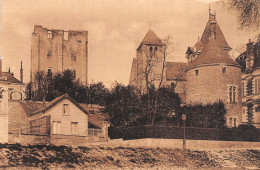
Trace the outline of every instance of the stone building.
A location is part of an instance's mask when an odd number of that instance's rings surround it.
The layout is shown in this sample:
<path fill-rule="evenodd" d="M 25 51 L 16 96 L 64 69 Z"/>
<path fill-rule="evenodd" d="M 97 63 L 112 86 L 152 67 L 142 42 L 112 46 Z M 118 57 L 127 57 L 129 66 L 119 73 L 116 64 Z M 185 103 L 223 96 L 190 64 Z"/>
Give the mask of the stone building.
<path fill-rule="evenodd" d="M 31 56 L 31 81 L 35 72 L 40 71 L 44 71 L 50 74 L 57 72 L 62 72 L 67 69 L 72 70 L 74 73 L 76 79 L 79 79 L 82 83 L 86 85 L 88 80 L 88 31 L 75 31 L 53 30 L 55 29 L 50 30 L 41 26 L 34 26 L 34 32 L 32 33 Z"/>
<path fill-rule="evenodd" d="M 131 72 L 130 77 L 129 84 L 137 88 L 141 94 L 146 92 L 146 84 L 151 85 L 153 84 L 157 89 L 161 80 L 162 80 L 162 86 L 168 86 L 174 88 L 177 93 L 179 93 L 183 101 L 185 101 L 185 89 L 184 91 L 185 83 L 185 77 L 184 70 L 187 64 L 180 62 L 167 62 L 163 59 L 168 57 L 163 55 L 165 55 L 165 45 L 163 41 L 150 29 L 145 36 L 143 40 L 140 44 L 136 51 L 136 58 L 133 59 Z M 162 71 L 164 66 L 164 71 Z"/>
<path fill-rule="evenodd" d="M 202 103 L 204 104 L 216 102 L 220 100 L 224 102 L 227 110 L 226 119 L 226 124 L 230 127 L 237 127 L 241 122 L 241 68 L 237 62 L 230 58 L 228 53 L 231 49 L 227 43 L 221 30 L 216 20 L 216 14 L 209 13 L 209 20 L 207 24 L 201 39 L 197 42 L 194 48 L 189 47 L 186 53 L 188 61 L 188 66 L 185 71 L 186 73 L 186 104 L 197 103 Z"/>
<path fill-rule="evenodd" d="M 175 92 L 178 93 L 181 98 L 183 103 L 190 104 L 200 103 L 205 104 L 217 102 L 221 100 L 225 105 L 227 110 L 226 121 L 227 126 L 232 127 L 237 127 L 242 122 L 241 109 L 241 68 L 237 62 L 230 58 L 229 53 L 231 49 L 226 40 L 216 20 L 216 13 L 212 14 L 209 10 L 209 19 L 204 30 L 203 34 L 194 47 L 188 47 L 186 53 L 187 63 L 181 62 L 166 62 L 163 78 L 163 86 L 174 88 Z M 158 61 L 158 66 L 151 70 L 150 74 L 153 76 L 161 73 L 162 69 L 161 64 L 164 56 L 158 52 L 165 50 L 163 49 L 165 45 L 152 30 L 149 30 L 141 44 L 137 49 L 137 57 L 133 59 L 132 69 L 130 77 L 130 84 L 142 90 L 145 84 L 143 73 L 147 65 L 147 61 L 154 57 L 159 57 Z M 154 84 L 156 88 L 156 82 Z"/>
<path fill-rule="evenodd" d="M 242 69 L 242 84 L 241 82 L 242 88 L 242 122 L 252 124 L 258 128 L 260 128 L 260 35 L 259 37 L 256 43 L 255 43 L 250 40 L 249 41 L 246 45 L 246 51 L 245 51 L 238 56 L 236 60 L 241 65 Z"/>

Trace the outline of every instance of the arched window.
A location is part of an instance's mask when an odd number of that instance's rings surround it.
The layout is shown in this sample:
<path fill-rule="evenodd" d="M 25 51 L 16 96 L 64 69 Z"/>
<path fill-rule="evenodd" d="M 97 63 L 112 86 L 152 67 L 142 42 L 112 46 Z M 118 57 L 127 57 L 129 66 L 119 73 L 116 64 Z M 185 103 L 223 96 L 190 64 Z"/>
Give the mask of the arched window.
<path fill-rule="evenodd" d="M 156 46 L 154 49 L 155 52 L 158 50 Z"/>

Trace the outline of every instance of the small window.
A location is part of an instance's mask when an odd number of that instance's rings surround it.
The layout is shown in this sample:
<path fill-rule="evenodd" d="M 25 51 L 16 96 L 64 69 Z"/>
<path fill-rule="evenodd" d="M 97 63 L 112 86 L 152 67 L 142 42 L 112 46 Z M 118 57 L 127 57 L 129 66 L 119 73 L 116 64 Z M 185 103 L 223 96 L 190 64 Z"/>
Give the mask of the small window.
<path fill-rule="evenodd" d="M 174 94 L 175 92 L 175 90 L 176 86 L 174 82 L 172 82 L 171 85 L 171 90 Z"/>
<path fill-rule="evenodd" d="M 72 52 L 71 55 L 71 61 L 76 61 L 76 52 Z"/>
<path fill-rule="evenodd" d="M 47 37 L 51 39 L 52 37 L 52 31 L 47 31 Z"/>
<path fill-rule="evenodd" d="M 52 76 L 52 69 L 50 68 L 48 68 L 47 76 Z"/>
<path fill-rule="evenodd" d="M 255 94 L 260 94 L 260 78 L 256 78 L 254 82 L 255 84 L 255 85 L 254 89 L 255 87 L 254 91 L 255 89 Z"/>
<path fill-rule="evenodd" d="M 229 101 L 232 102 L 236 102 L 236 86 L 229 86 Z"/>
<path fill-rule="evenodd" d="M 226 67 L 222 67 L 222 73 L 225 74 L 226 72 Z"/>
<path fill-rule="evenodd" d="M 68 40 L 68 31 L 64 31 L 64 40 Z"/>
<path fill-rule="evenodd" d="M 63 115 L 69 115 L 70 114 L 69 105 L 70 104 L 63 104 Z"/>
<path fill-rule="evenodd" d="M 230 117 L 229 120 L 229 127 L 232 127 L 232 117 Z"/>
<path fill-rule="evenodd" d="M 47 55 L 47 59 L 51 59 L 52 55 L 52 50 L 48 50 Z"/>
<path fill-rule="evenodd" d="M 81 40 L 77 40 L 78 44 L 79 43 L 83 42 Z"/>
<path fill-rule="evenodd" d="M 153 50 L 153 47 L 150 47 L 150 52 L 154 51 Z"/>
<path fill-rule="evenodd" d="M 195 75 L 198 76 L 199 72 L 199 70 L 195 70 Z"/>
<path fill-rule="evenodd" d="M 52 130 L 53 128 L 53 134 L 61 134 L 61 122 L 59 121 L 53 121 L 53 125 Z"/>
<path fill-rule="evenodd" d="M 246 96 L 245 95 L 245 83 L 243 81 L 241 85 L 241 89 L 242 97 Z"/>
<path fill-rule="evenodd" d="M 71 122 L 71 134 L 78 134 L 78 122 Z"/>
<path fill-rule="evenodd" d="M 158 50 L 156 46 L 154 49 L 155 52 Z"/>
<path fill-rule="evenodd" d="M 237 127 L 237 118 L 234 118 L 234 127 Z"/>

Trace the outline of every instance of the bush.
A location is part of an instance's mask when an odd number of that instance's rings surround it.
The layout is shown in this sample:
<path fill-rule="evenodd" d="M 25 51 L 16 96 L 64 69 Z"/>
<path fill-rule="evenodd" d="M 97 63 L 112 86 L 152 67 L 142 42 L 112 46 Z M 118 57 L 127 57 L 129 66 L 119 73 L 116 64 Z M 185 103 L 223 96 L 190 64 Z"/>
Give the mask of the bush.
<path fill-rule="evenodd" d="M 249 130 L 256 131 L 256 127 L 254 125 L 246 124 L 242 124 L 238 126 L 238 130 Z"/>

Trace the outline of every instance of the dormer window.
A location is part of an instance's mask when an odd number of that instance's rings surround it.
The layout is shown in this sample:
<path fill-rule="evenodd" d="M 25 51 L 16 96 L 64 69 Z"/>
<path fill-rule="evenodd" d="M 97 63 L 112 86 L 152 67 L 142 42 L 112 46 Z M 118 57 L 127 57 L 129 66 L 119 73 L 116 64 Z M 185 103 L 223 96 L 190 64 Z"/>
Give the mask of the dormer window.
<path fill-rule="evenodd" d="M 52 37 L 52 31 L 47 31 L 47 37 L 51 39 Z"/>

